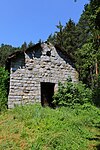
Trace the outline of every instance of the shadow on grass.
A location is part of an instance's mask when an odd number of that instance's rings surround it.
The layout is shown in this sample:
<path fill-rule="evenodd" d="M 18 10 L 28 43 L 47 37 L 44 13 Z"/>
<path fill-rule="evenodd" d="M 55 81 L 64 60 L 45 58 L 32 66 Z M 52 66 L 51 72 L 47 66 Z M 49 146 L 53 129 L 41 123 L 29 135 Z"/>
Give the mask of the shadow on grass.
<path fill-rule="evenodd" d="M 86 138 L 91 141 L 93 140 L 98 141 L 100 141 L 100 137 L 98 135 L 97 137 L 91 138 Z"/>
<path fill-rule="evenodd" d="M 99 129 L 100 129 L 100 125 L 96 125 L 95 127 Z"/>
<path fill-rule="evenodd" d="M 96 135 L 96 137 L 90 138 L 86 138 L 91 141 L 93 140 L 94 141 L 98 141 L 96 142 L 100 143 L 100 135 Z M 100 144 L 98 144 L 93 147 L 97 150 L 100 150 Z"/>
<path fill-rule="evenodd" d="M 100 144 L 99 144 L 94 147 L 98 150 L 100 150 Z"/>

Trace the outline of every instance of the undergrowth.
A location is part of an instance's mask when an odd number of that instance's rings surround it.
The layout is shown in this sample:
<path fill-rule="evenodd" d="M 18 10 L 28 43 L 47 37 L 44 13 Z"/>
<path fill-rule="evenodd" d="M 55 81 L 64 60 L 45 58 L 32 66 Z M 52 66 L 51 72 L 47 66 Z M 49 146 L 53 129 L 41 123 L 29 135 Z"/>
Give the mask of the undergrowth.
<path fill-rule="evenodd" d="M 85 104 L 86 105 L 79 106 L 81 105 L 77 106 L 73 109 L 74 108 L 63 107 L 55 109 L 45 108 L 43 108 L 38 104 L 34 105 L 30 105 L 22 106 L 17 107 L 12 110 L 8 110 L 7 112 L 3 112 L 0 116 L 0 149 L 3 150 L 9 150 L 13 149 L 17 150 L 70 150 L 86 150 L 95 149 L 98 144 L 99 146 L 100 139 L 100 135 L 99 131 L 100 127 L 100 110 L 94 106 Z"/>

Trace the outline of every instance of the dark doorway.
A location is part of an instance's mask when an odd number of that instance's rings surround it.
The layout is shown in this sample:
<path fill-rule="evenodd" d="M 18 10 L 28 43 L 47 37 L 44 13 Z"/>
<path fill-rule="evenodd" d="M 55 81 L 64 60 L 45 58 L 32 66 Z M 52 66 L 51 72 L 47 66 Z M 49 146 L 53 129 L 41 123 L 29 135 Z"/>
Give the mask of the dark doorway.
<path fill-rule="evenodd" d="M 52 98 L 54 94 L 54 88 L 55 84 L 53 83 L 46 82 L 42 82 L 41 85 L 41 102 L 42 106 L 48 106 L 53 107 L 52 100 L 53 102 L 53 98 Z"/>

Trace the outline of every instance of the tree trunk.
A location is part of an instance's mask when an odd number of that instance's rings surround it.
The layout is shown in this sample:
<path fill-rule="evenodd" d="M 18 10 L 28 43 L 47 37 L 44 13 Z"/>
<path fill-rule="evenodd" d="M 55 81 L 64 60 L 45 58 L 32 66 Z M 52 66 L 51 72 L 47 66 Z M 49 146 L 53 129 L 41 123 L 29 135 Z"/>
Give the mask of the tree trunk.
<path fill-rule="evenodd" d="M 96 76 L 98 76 L 98 64 L 96 60 Z"/>

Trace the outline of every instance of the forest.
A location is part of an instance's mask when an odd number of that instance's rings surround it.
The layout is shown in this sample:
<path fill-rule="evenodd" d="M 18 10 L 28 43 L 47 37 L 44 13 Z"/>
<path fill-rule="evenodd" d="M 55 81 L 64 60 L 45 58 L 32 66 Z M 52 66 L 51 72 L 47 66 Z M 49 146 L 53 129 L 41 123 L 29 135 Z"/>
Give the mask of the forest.
<path fill-rule="evenodd" d="M 72 59 L 78 72 L 79 72 L 79 79 L 82 83 L 86 85 L 86 87 L 92 90 L 92 101 L 96 106 L 100 106 L 100 1 L 98 0 L 90 0 L 90 3 L 85 5 L 83 13 L 81 15 L 79 20 L 77 24 L 71 19 L 63 26 L 61 22 L 59 20 L 59 24 L 55 27 L 57 27 L 57 33 L 55 30 L 55 33 L 50 35 L 47 40 L 47 41 L 52 43 L 53 44 L 58 46 L 65 51 L 66 51 L 67 55 Z M 22 47 L 14 47 L 10 45 L 5 44 L 1 44 L 0 49 L 0 103 L 1 107 L 6 106 L 7 104 L 7 80 L 9 77 L 8 73 L 5 69 L 6 60 L 8 56 L 14 52 L 19 51 L 23 51 L 29 47 L 30 47 L 35 44 L 31 42 L 28 45 L 25 41 L 21 46 Z M 38 41 L 41 42 L 42 40 Z"/>

